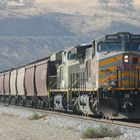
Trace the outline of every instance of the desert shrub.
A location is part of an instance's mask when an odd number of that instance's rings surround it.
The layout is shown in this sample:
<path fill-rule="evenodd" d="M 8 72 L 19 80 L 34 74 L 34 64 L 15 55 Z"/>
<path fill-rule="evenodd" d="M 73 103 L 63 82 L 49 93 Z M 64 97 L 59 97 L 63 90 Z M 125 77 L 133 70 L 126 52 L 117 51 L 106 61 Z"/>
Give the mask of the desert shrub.
<path fill-rule="evenodd" d="M 119 129 L 111 129 L 108 127 L 101 126 L 97 128 L 88 128 L 84 131 L 82 132 L 81 136 L 83 139 L 90 138 L 99 138 L 110 137 L 115 138 L 123 134 L 121 132 Z"/>
<path fill-rule="evenodd" d="M 35 113 L 27 119 L 32 120 L 37 120 L 41 119 L 45 117 L 45 115 L 42 115 Z"/>
<path fill-rule="evenodd" d="M 12 117 L 16 116 L 17 117 L 19 116 L 11 113 L 7 113 L 5 112 L 1 114 L 3 116 Z"/>

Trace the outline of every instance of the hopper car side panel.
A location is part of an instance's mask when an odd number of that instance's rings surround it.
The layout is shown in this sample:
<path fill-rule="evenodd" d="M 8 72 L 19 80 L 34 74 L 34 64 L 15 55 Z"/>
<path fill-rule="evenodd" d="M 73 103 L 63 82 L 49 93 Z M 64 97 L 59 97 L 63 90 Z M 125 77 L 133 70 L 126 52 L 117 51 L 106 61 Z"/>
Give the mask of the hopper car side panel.
<path fill-rule="evenodd" d="M 4 74 L 1 74 L 0 77 L 0 95 L 3 95 L 4 93 Z"/>
<path fill-rule="evenodd" d="M 10 95 L 10 72 L 9 72 L 5 74 L 4 79 L 4 89 L 5 95 Z"/>
<path fill-rule="evenodd" d="M 24 95 L 25 94 L 24 83 L 25 69 L 26 68 L 22 68 L 18 70 L 17 79 L 17 89 L 18 95 Z"/>
<path fill-rule="evenodd" d="M 25 72 L 25 84 L 26 96 L 34 96 L 35 92 L 34 78 L 35 68 L 35 66 L 33 65 L 29 66 L 27 66 Z"/>
<path fill-rule="evenodd" d="M 15 70 L 11 72 L 10 85 L 11 95 L 16 95 L 17 93 L 16 85 L 17 79 L 17 70 Z"/>
<path fill-rule="evenodd" d="M 40 63 L 36 64 L 35 78 L 35 82 L 37 94 L 37 96 L 47 96 L 48 93 L 47 88 L 47 73 L 48 61 L 47 61 Z"/>

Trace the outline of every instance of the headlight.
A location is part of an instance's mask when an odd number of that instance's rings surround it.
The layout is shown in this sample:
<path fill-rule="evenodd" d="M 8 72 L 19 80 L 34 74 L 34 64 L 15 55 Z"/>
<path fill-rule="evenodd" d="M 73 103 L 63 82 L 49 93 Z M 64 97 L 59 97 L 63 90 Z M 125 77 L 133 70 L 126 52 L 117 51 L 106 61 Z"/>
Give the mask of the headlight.
<path fill-rule="evenodd" d="M 127 54 L 125 54 L 123 58 L 125 63 L 128 63 L 129 61 L 129 55 Z"/>

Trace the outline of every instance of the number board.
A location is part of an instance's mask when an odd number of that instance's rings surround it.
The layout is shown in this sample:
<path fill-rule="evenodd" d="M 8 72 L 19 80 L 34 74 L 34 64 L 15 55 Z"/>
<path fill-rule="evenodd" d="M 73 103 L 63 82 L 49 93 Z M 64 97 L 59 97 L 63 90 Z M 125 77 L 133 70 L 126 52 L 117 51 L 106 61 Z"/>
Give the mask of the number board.
<path fill-rule="evenodd" d="M 120 41 L 120 37 L 117 35 L 106 35 L 106 40 L 112 41 L 110 40 L 116 41 Z"/>
<path fill-rule="evenodd" d="M 130 35 L 129 38 L 131 40 L 135 40 L 133 41 L 137 40 L 135 41 L 140 41 L 140 35 Z"/>

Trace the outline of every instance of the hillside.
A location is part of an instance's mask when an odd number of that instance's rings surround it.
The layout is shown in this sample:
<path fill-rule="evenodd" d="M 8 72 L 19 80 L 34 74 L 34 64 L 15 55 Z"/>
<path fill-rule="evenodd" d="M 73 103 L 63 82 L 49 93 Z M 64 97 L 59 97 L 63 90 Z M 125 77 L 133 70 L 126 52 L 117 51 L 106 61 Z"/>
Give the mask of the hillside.
<path fill-rule="evenodd" d="M 48 1 L 46 2 L 38 0 L 33 7 L 26 7 L 13 2 L 9 3 L 7 8 L 3 9 L 0 9 L 0 70 L 4 70 L 8 68 L 18 66 L 49 55 L 49 54 L 72 46 L 73 45 L 91 41 L 95 38 L 100 36 L 104 34 L 116 32 L 121 31 L 127 31 L 135 33 L 140 33 L 140 25 L 139 4 L 133 5 L 133 7 L 125 7 L 121 5 L 114 3 L 109 4 L 108 6 L 100 5 L 94 0 L 82 0 L 82 2 L 72 0 L 72 1 L 67 0 L 63 0 L 60 2 L 57 0 Z"/>

